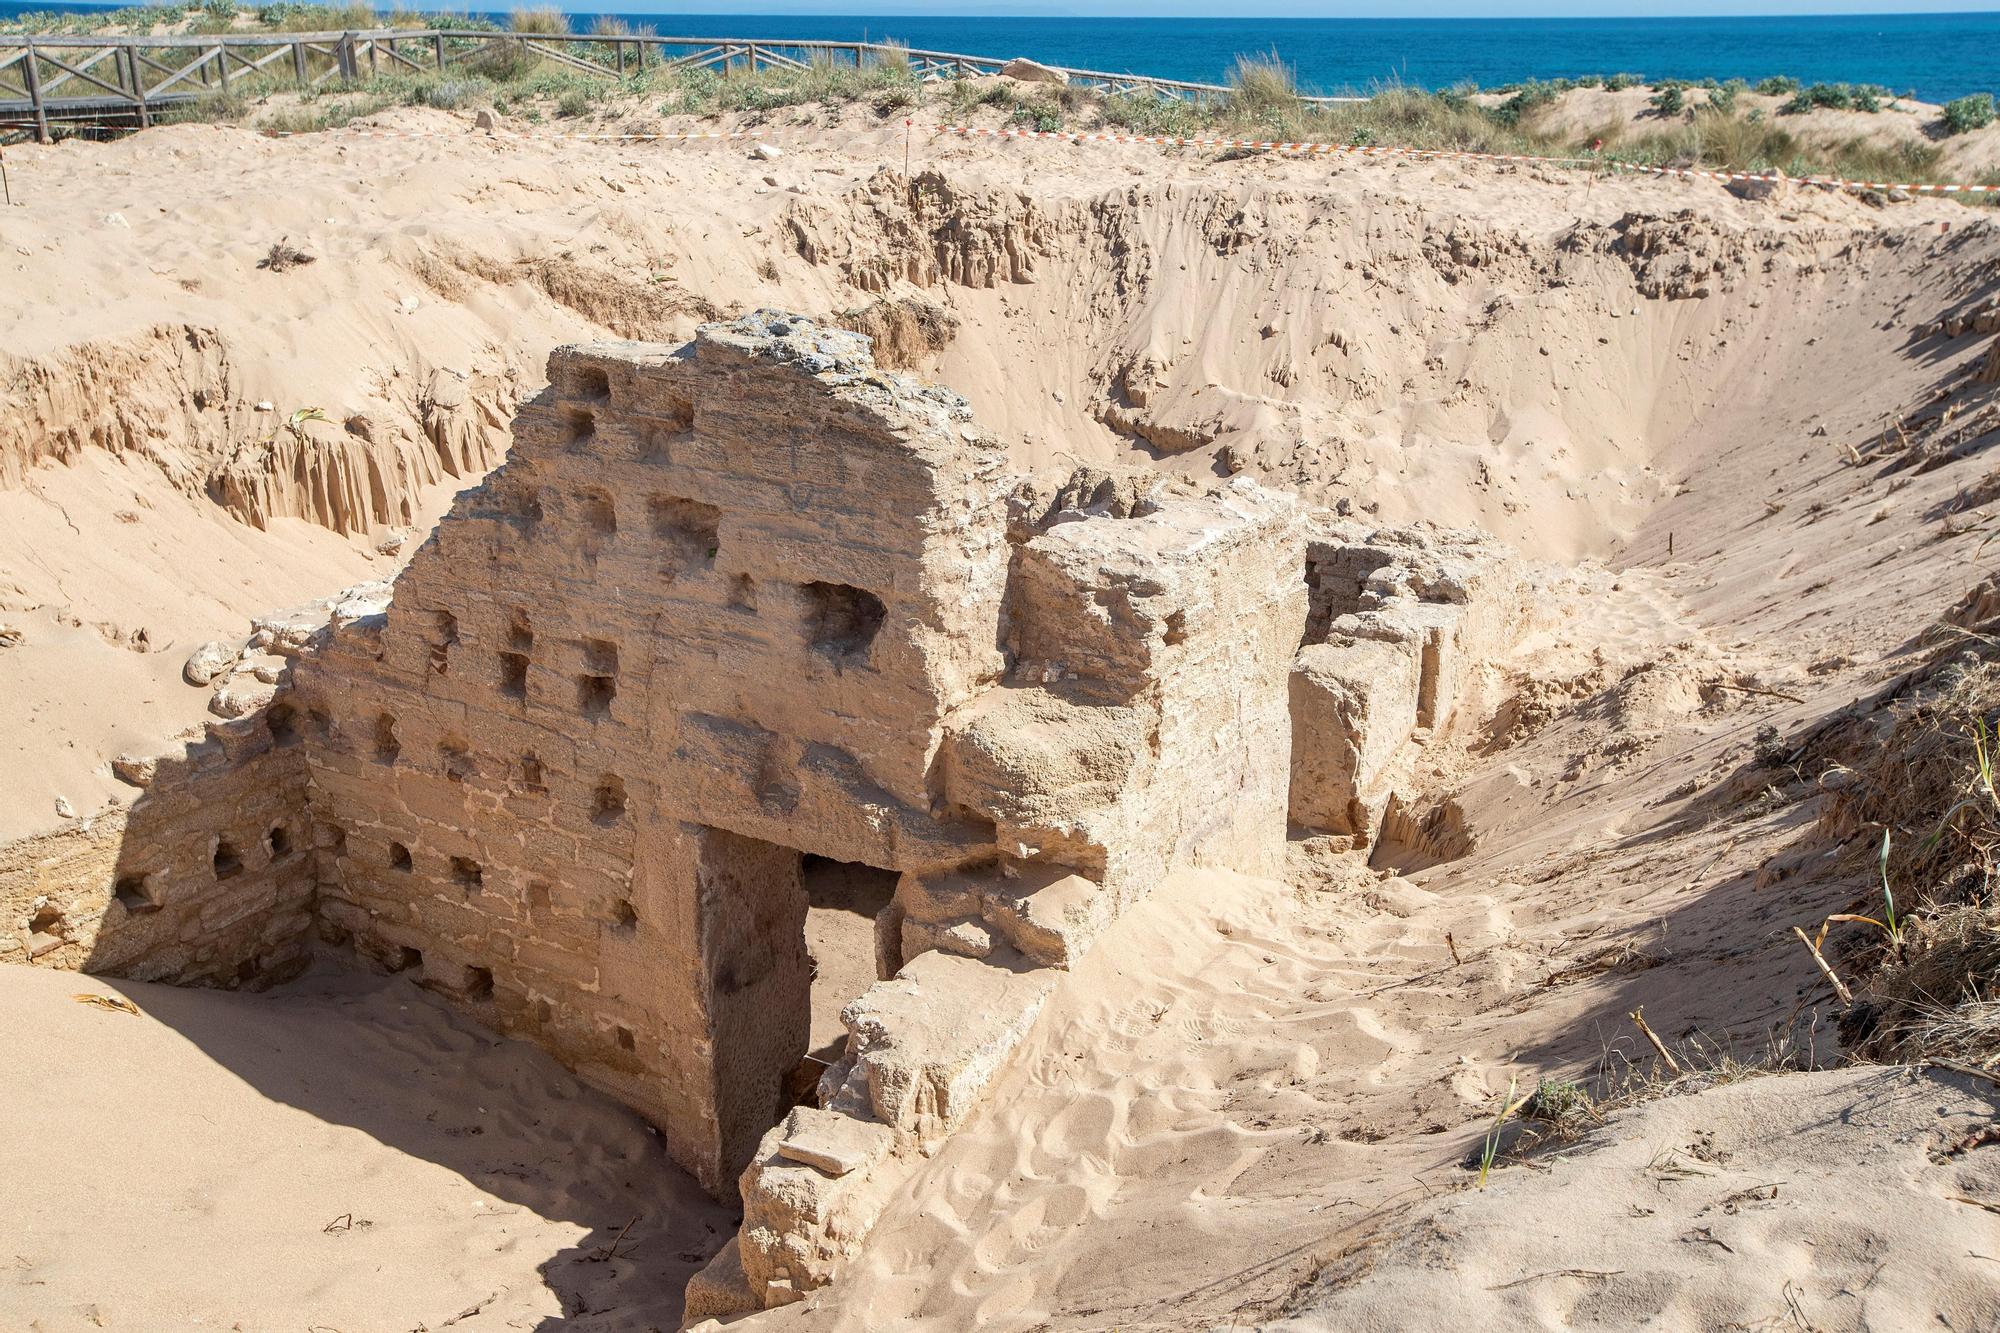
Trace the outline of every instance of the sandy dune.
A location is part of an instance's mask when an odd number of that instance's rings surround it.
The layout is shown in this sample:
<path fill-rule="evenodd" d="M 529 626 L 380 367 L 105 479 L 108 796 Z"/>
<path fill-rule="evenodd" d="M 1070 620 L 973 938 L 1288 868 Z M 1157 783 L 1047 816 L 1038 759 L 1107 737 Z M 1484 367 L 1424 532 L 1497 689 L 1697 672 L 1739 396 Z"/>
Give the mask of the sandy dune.
<path fill-rule="evenodd" d="M 0 764 L 0 837 L 48 829 L 122 797 L 107 760 L 202 720 L 209 694 L 178 682 L 194 641 L 242 638 L 251 616 L 392 571 L 456 487 L 472 483 L 551 345 L 584 336 L 680 337 L 706 312 L 780 304 L 825 315 L 915 296 L 951 315 L 951 337 L 902 350 L 1006 432 L 1019 462 L 1142 460 L 1199 474 L 1245 471 L 1372 516 L 1478 524 L 1564 569 L 1542 628 L 1482 681 L 1490 725 L 1432 756 L 1425 794 L 1455 797 L 1475 838 L 1467 857 L 1399 874 L 1296 840 L 1290 881 L 1178 876 L 1112 929 L 1064 985 L 984 1107 L 893 1203 L 842 1283 L 752 1325 L 854 1328 L 1624 1326 L 1990 1327 L 1997 1318 L 1994 1215 L 1951 1198 L 2000 1199 L 1991 1144 L 1937 1163 L 1928 1150 L 1992 1110 L 1991 1087 L 1892 1070 L 1775 1075 L 1625 1112 L 1561 1160 L 1504 1169 L 1479 1193 L 1464 1165 L 1511 1080 L 1637 1071 L 1653 1059 L 1625 1016 L 1638 1006 L 1676 1051 L 1838 1062 L 1826 990 L 1789 931 L 1847 903 L 1858 879 L 1809 840 L 1816 792 L 1776 744 L 1915 664 L 1919 635 L 1974 579 L 1995 409 L 1969 398 L 1956 422 L 1923 425 L 1925 405 L 1961 385 L 1992 339 L 1934 333 L 2000 281 L 2000 238 L 1980 214 L 1931 200 L 1878 209 L 1825 193 L 1754 203 L 1707 184 L 1585 178 L 1457 164 L 1325 163 L 916 139 L 917 188 L 898 177 L 902 130 L 850 110 L 830 145 L 802 114 L 768 126 L 784 158 L 751 162 L 739 142 L 662 148 L 490 138 L 439 112 L 385 118 L 418 138 L 269 140 L 204 126 L 8 155 L 21 208 L 0 216 L 0 362 L 0 618 L 25 636 L 0 654 L 9 757 Z M 0 1085 L 8 1211 L 0 1322 L 40 1328 L 673 1328 L 682 1284 L 735 1225 L 666 1162 L 645 1128 L 523 1045 L 492 1040 L 403 983 L 320 973 L 266 997 L 186 992 L 0 967 L 13 1078 Z M 255 267 L 281 235 L 319 257 L 289 274 Z M 1902 420 L 1918 423 L 1913 455 L 1855 456 Z M 130 995 L 139 1019 L 73 1002 L 77 991 Z M 213 334 L 207 359 L 165 355 L 192 328 Z M 465 392 L 439 409 L 440 371 Z"/>

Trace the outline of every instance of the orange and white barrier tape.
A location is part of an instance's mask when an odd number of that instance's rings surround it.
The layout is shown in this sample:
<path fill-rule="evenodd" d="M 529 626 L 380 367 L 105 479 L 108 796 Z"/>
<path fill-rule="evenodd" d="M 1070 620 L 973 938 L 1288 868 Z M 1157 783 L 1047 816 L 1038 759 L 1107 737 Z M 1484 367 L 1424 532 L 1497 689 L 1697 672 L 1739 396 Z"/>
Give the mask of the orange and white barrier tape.
<path fill-rule="evenodd" d="M 2000 193 L 2000 185 L 1856 181 L 1827 176 L 1781 177 L 1753 173 L 1656 166 L 1599 157 L 1559 157 L 1390 146 L 1106 133 L 939 125 L 935 132 L 961 136 L 1206 148 L 1239 148 L 1293 154 L 1346 154 L 1368 157 L 1399 156 L 1420 159 L 1470 160 L 1495 163 L 1599 167 L 1655 176 L 1726 181 L 1789 181 L 1795 184 L 1837 189 L 1947 193 Z"/>
<path fill-rule="evenodd" d="M 1596 168 L 1662 177 L 1723 181 L 1768 181 L 1839 190 L 1950 194 L 2000 194 L 2000 184 L 1975 184 L 1867 181 L 1828 176 L 1790 177 L 1747 172 L 1648 165 L 1599 156 L 1565 157 L 1392 146 L 1202 137 L 937 125 L 933 132 L 944 135 L 1074 143 L 1100 143 L 1210 149 L 1245 149 L 1299 155 L 1343 154 L 1361 157 L 1401 157 L 1422 160 L 1461 160 L 1501 164 Z M 805 137 L 784 126 L 749 130 L 623 133 L 555 132 L 540 135 L 486 130 L 484 138 L 506 142 L 569 140 L 607 144 L 684 143 L 708 141 L 753 141 Z M 268 138 L 312 137 L 321 134 L 380 139 L 477 138 L 481 133 L 339 127 L 325 131 L 263 131 Z"/>

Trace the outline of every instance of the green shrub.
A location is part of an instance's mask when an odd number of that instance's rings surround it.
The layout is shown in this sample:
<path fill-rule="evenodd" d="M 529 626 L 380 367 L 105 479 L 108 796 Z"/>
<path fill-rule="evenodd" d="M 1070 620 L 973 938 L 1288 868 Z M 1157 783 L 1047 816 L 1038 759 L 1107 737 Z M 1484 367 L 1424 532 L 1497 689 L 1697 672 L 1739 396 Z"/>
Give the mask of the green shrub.
<path fill-rule="evenodd" d="M 557 117 L 570 118 L 582 116 L 589 113 L 596 99 L 591 89 L 579 86 L 570 88 L 562 93 L 558 101 L 556 111 Z"/>
<path fill-rule="evenodd" d="M 1059 108 L 1049 101 L 1018 107 L 1010 118 L 1010 123 L 1028 125 L 1039 132 L 1054 132 L 1062 130 L 1062 121 Z"/>
<path fill-rule="evenodd" d="M 1801 86 L 1797 79 L 1787 76 L 1773 76 L 1763 79 L 1754 85 L 1753 91 L 1762 96 L 1786 96 L 1798 92 Z"/>
<path fill-rule="evenodd" d="M 1670 85 L 1657 89 L 1648 102 L 1658 114 L 1664 117 L 1678 117 L 1685 111 L 1685 94 L 1680 86 Z"/>
<path fill-rule="evenodd" d="M 1734 115 L 1739 95 L 1747 90 L 1748 84 L 1742 79 L 1733 79 L 1711 90 L 1707 105 L 1718 113 L 1725 115 Z"/>
<path fill-rule="evenodd" d="M 1942 121 L 1947 135 L 1955 135 L 1986 127 L 1995 120 L 1995 99 L 1991 93 L 1980 92 L 1948 101 L 1942 108 Z"/>
<path fill-rule="evenodd" d="M 1879 111 L 1881 89 L 1867 84 L 1858 89 L 1845 84 L 1817 83 L 1796 91 L 1780 109 L 1780 114 L 1801 114 L 1820 108 Z"/>
<path fill-rule="evenodd" d="M 1524 117 L 1556 100 L 1559 90 L 1550 83 L 1532 80 L 1516 86 L 1509 98 L 1491 111 L 1494 118 L 1506 126 L 1517 126 Z"/>
<path fill-rule="evenodd" d="M 1608 91 L 1616 92 L 1639 86 L 1645 82 L 1643 76 L 1632 73 L 1621 72 L 1614 74 L 1603 80 L 1603 87 Z"/>

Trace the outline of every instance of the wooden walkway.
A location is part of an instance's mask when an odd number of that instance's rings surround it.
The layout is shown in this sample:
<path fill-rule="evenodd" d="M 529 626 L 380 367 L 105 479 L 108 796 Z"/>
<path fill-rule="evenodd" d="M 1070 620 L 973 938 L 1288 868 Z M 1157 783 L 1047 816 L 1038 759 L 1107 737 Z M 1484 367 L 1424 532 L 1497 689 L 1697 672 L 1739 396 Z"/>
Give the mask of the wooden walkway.
<path fill-rule="evenodd" d="M 540 35 L 456 29 L 376 29 L 333 32 L 147 36 L 0 36 L 0 128 L 48 142 L 52 124 L 76 123 L 148 126 L 156 114 L 257 78 L 264 87 L 275 78 L 305 89 L 344 84 L 385 73 L 445 71 L 501 44 L 590 75 L 619 78 L 658 68 L 735 70 L 804 69 L 817 59 L 857 65 L 877 60 L 907 60 L 921 80 L 934 81 L 997 74 L 1006 60 L 864 42 L 788 41 L 590 34 Z M 1105 93 L 1199 100 L 1228 96 L 1226 86 L 1078 69 L 1061 69 L 1071 84 Z M 1312 98 L 1324 102 L 1361 99 Z"/>

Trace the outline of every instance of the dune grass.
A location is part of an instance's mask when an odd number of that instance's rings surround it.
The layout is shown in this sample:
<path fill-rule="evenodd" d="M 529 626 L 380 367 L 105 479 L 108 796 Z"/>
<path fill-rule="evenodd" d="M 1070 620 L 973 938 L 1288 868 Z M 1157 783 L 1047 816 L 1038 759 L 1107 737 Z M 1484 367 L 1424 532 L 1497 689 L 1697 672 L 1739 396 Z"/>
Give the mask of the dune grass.
<path fill-rule="evenodd" d="M 1620 119 L 1578 132 L 1557 128 L 1551 109 L 1574 89 L 1646 87 L 1635 74 L 1524 82 L 1484 96 L 1472 85 L 1432 91 L 1388 81 L 1366 90 L 1365 100 L 1325 104 L 1301 94 L 1295 71 L 1274 52 L 1237 57 L 1227 76 L 1227 92 L 1193 101 L 1138 93 L 1107 96 L 1078 88 L 985 81 L 923 83 L 899 48 L 868 53 L 860 62 L 815 58 L 802 69 L 637 69 L 596 75 L 516 44 L 464 45 L 461 61 L 445 72 L 378 71 L 353 85 L 302 92 L 282 80 L 246 80 L 169 112 L 165 119 L 238 121 L 295 132 L 329 129 L 399 104 L 455 109 L 481 104 L 534 120 L 611 114 L 704 117 L 862 103 L 885 117 L 922 106 L 954 121 L 997 112 L 1010 123 L 1046 131 L 1124 129 L 1147 135 L 1317 142 L 1549 156 L 1637 166 L 1721 169 L 1867 179 L 1934 179 L 1944 151 L 1931 139 L 1894 142 L 1807 140 L 1789 125 L 1790 117 L 1737 106 L 1741 92 L 1791 97 L 1786 106 L 1879 105 L 1879 90 L 1768 79 L 1760 82 L 1664 81 L 1651 87 L 1656 114 L 1637 126 Z M 200 5 L 170 4 L 84 15 L 30 14 L 0 26 L 0 33 L 173 27 L 291 31 L 361 29 L 381 26 L 493 28 L 466 15 L 380 14 L 366 4 L 334 5 L 279 1 L 242 11 L 226 0 Z M 509 27 L 562 51 L 571 32 L 568 15 L 550 6 L 514 9 Z M 596 36 L 646 35 L 608 16 L 593 24 Z M 614 48 L 576 42 L 566 54 L 603 63 Z M 1984 104 L 1960 110 L 1960 123 L 1976 123 Z M 1705 101 L 1673 96 L 1699 89 Z"/>

